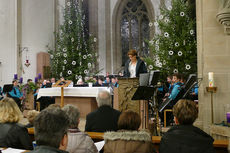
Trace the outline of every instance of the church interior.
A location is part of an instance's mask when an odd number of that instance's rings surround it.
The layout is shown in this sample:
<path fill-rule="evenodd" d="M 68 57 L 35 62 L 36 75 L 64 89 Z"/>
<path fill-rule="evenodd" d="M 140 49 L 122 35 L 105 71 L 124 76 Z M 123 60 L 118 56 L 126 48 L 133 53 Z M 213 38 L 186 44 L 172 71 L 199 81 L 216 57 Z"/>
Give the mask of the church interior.
<path fill-rule="evenodd" d="M 24 91 L 24 97 L 21 103 L 24 117 L 20 123 L 28 124 L 27 113 L 32 110 L 40 111 L 49 104 L 43 105 L 35 100 L 40 98 L 47 103 L 55 103 L 61 106 L 75 103 L 80 110 L 80 117 L 79 130 L 85 131 L 87 114 L 97 109 L 96 97 L 101 88 L 112 93 L 112 102 L 113 108 L 122 112 L 130 108 L 141 116 L 141 128 L 150 130 L 155 137 L 153 141 L 158 151 L 161 136 L 173 125 L 165 126 L 166 118 L 160 116 L 161 120 L 159 122 L 158 109 L 151 94 L 154 103 L 148 104 L 147 93 L 140 91 L 144 95 L 136 97 L 135 104 L 132 99 L 141 81 L 139 77 L 128 78 L 122 77 L 125 73 L 126 61 L 131 59 L 129 50 L 134 49 L 146 66 L 146 73 L 157 69 L 165 77 L 158 77 L 166 81 L 167 77 L 175 73 L 183 74 L 186 81 L 191 74 L 196 75 L 195 83 L 198 90 L 197 97 L 194 101 L 198 109 L 198 116 L 194 125 L 208 134 L 215 140 L 215 149 L 219 152 L 228 152 L 230 140 L 230 64 L 228 60 L 230 56 L 230 0 L 97 0 L 0 0 L 0 76 L 1 98 L 8 96 L 4 91 L 10 89 L 13 80 L 18 82 L 19 89 Z M 93 135 L 89 134 L 93 140 L 104 140 L 101 135 Z M 172 107 L 165 112 L 161 111 L 163 115 L 172 115 Z M 94 83 L 91 87 L 80 82 Z M 43 88 L 45 82 L 46 87 L 42 91 L 36 88 Z M 99 85 L 99 78 L 105 86 Z M 33 135 L 34 131 L 30 129 L 29 134 Z M 156 93 L 161 89 L 154 87 Z M 95 86 L 94 79 L 98 79 Z M 145 87 L 139 90 L 147 90 Z M 160 85 L 156 83 L 150 85 Z"/>

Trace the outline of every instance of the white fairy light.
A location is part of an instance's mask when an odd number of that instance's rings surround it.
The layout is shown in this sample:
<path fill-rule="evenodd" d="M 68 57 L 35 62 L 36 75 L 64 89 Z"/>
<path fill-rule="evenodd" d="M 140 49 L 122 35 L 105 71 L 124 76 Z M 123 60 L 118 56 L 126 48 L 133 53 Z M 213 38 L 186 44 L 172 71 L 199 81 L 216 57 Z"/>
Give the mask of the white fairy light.
<path fill-rule="evenodd" d="M 161 20 L 165 17 L 162 15 L 161 15 L 159 16 L 159 20 Z"/>
<path fill-rule="evenodd" d="M 183 52 L 182 54 L 182 51 L 178 51 L 178 56 L 182 56 Z"/>
<path fill-rule="evenodd" d="M 193 35 L 194 34 L 194 30 L 190 30 L 190 34 Z"/>
<path fill-rule="evenodd" d="M 72 71 L 70 70 L 69 69 L 67 73 L 70 75 L 72 74 Z"/>
<path fill-rule="evenodd" d="M 67 64 L 67 60 L 64 60 L 64 64 Z"/>
<path fill-rule="evenodd" d="M 186 68 L 185 66 L 186 70 L 190 70 L 191 68 L 192 67 L 188 64 L 186 64 Z"/>
<path fill-rule="evenodd" d="M 186 14 L 184 12 L 180 12 L 180 16 L 184 16 Z"/>
<path fill-rule="evenodd" d="M 85 55 L 83 55 L 83 59 L 86 59 L 88 57 Z"/>
<path fill-rule="evenodd" d="M 72 4 L 69 2 L 67 2 L 67 6 L 70 6 Z"/>
<path fill-rule="evenodd" d="M 150 65 L 147 67 L 151 70 L 154 68 L 152 67 L 154 66 Z"/>
<path fill-rule="evenodd" d="M 71 26 L 72 22 L 70 19 L 68 22 Z"/>
<path fill-rule="evenodd" d="M 67 54 L 65 53 L 62 55 L 65 57 L 67 57 Z"/>
<path fill-rule="evenodd" d="M 180 43 L 176 42 L 175 45 L 177 47 L 180 45 L 178 44 Z"/>
<path fill-rule="evenodd" d="M 176 69 L 175 68 L 173 72 L 175 73 L 178 73 L 178 70 Z"/>
<path fill-rule="evenodd" d="M 63 52 L 66 52 L 68 50 L 65 48 L 63 48 Z"/>
<path fill-rule="evenodd" d="M 149 27 L 152 27 L 153 25 L 153 23 L 151 21 L 149 24 Z"/>
<path fill-rule="evenodd" d="M 76 61 L 72 61 L 72 65 L 76 65 Z"/>
<path fill-rule="evenodd" d="M 91 63 L 88 63 L 88 64 L 89 69 L 92 65 Z"/>
<path fill-rule="evenodd" d="M 173 55 L 174 52 L 173 51 L 169 51 L 169 55 Z"/>
<path fill-rule="evenodd" d="M 164 35 L 166 38 L 169 37 L 169 33 L 167 32 L 165 32 Z"/>

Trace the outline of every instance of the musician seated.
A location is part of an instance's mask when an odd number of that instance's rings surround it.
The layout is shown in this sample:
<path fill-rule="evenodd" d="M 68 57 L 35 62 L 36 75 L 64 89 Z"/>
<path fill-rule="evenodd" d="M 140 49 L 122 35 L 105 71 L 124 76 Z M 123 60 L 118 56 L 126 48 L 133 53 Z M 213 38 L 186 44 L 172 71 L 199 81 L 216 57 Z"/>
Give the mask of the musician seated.
<path fill-rule="evenodd" d="M 12 82 L 13 86 L 12 90 L 8 93 L 8 96 L 14 99 L 15 103 L 16 102 L 20 109 L 21 109 L 22 106 L 21 101 L 22 99 L 23 101 L 23 93 L 19 90 L 18 81 L 17 80 L 13 80 Z"/>

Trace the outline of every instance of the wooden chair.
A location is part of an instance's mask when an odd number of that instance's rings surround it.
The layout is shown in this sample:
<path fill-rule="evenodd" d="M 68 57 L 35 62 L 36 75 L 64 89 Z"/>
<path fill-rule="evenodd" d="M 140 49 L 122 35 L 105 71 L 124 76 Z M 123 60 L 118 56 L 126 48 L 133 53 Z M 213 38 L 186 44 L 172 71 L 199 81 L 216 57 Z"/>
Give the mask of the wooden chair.
<path fill-rule="evenodd" d="M 164 112 L 164 127 L 166 127 L 166 116 L 167 112 L 172 112 L 172 109 L 165 109 Z"/>

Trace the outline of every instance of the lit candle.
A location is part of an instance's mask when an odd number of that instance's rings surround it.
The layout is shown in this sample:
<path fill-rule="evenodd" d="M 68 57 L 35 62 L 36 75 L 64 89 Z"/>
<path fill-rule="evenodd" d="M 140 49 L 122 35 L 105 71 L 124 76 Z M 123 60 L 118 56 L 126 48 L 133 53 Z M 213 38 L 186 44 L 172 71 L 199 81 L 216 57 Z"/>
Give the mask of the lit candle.
<path fill-rule="evenodd" d="M 14 74 L 14 80 L 17 80 L 18 78 L 17 74 Z"/>
<path fill-rule="evenodd" d="M 213 72 L 209 72 L 208 74 L 209 86 L 210 87 L 214 87 L 214 80 L 213 75 L 214 73 Z"/>
<path fill-rule="evenodd" d="M 227 123 L 230 123 L 230 112 L 227 112 L 226 115 L 227 119 Z"/>

